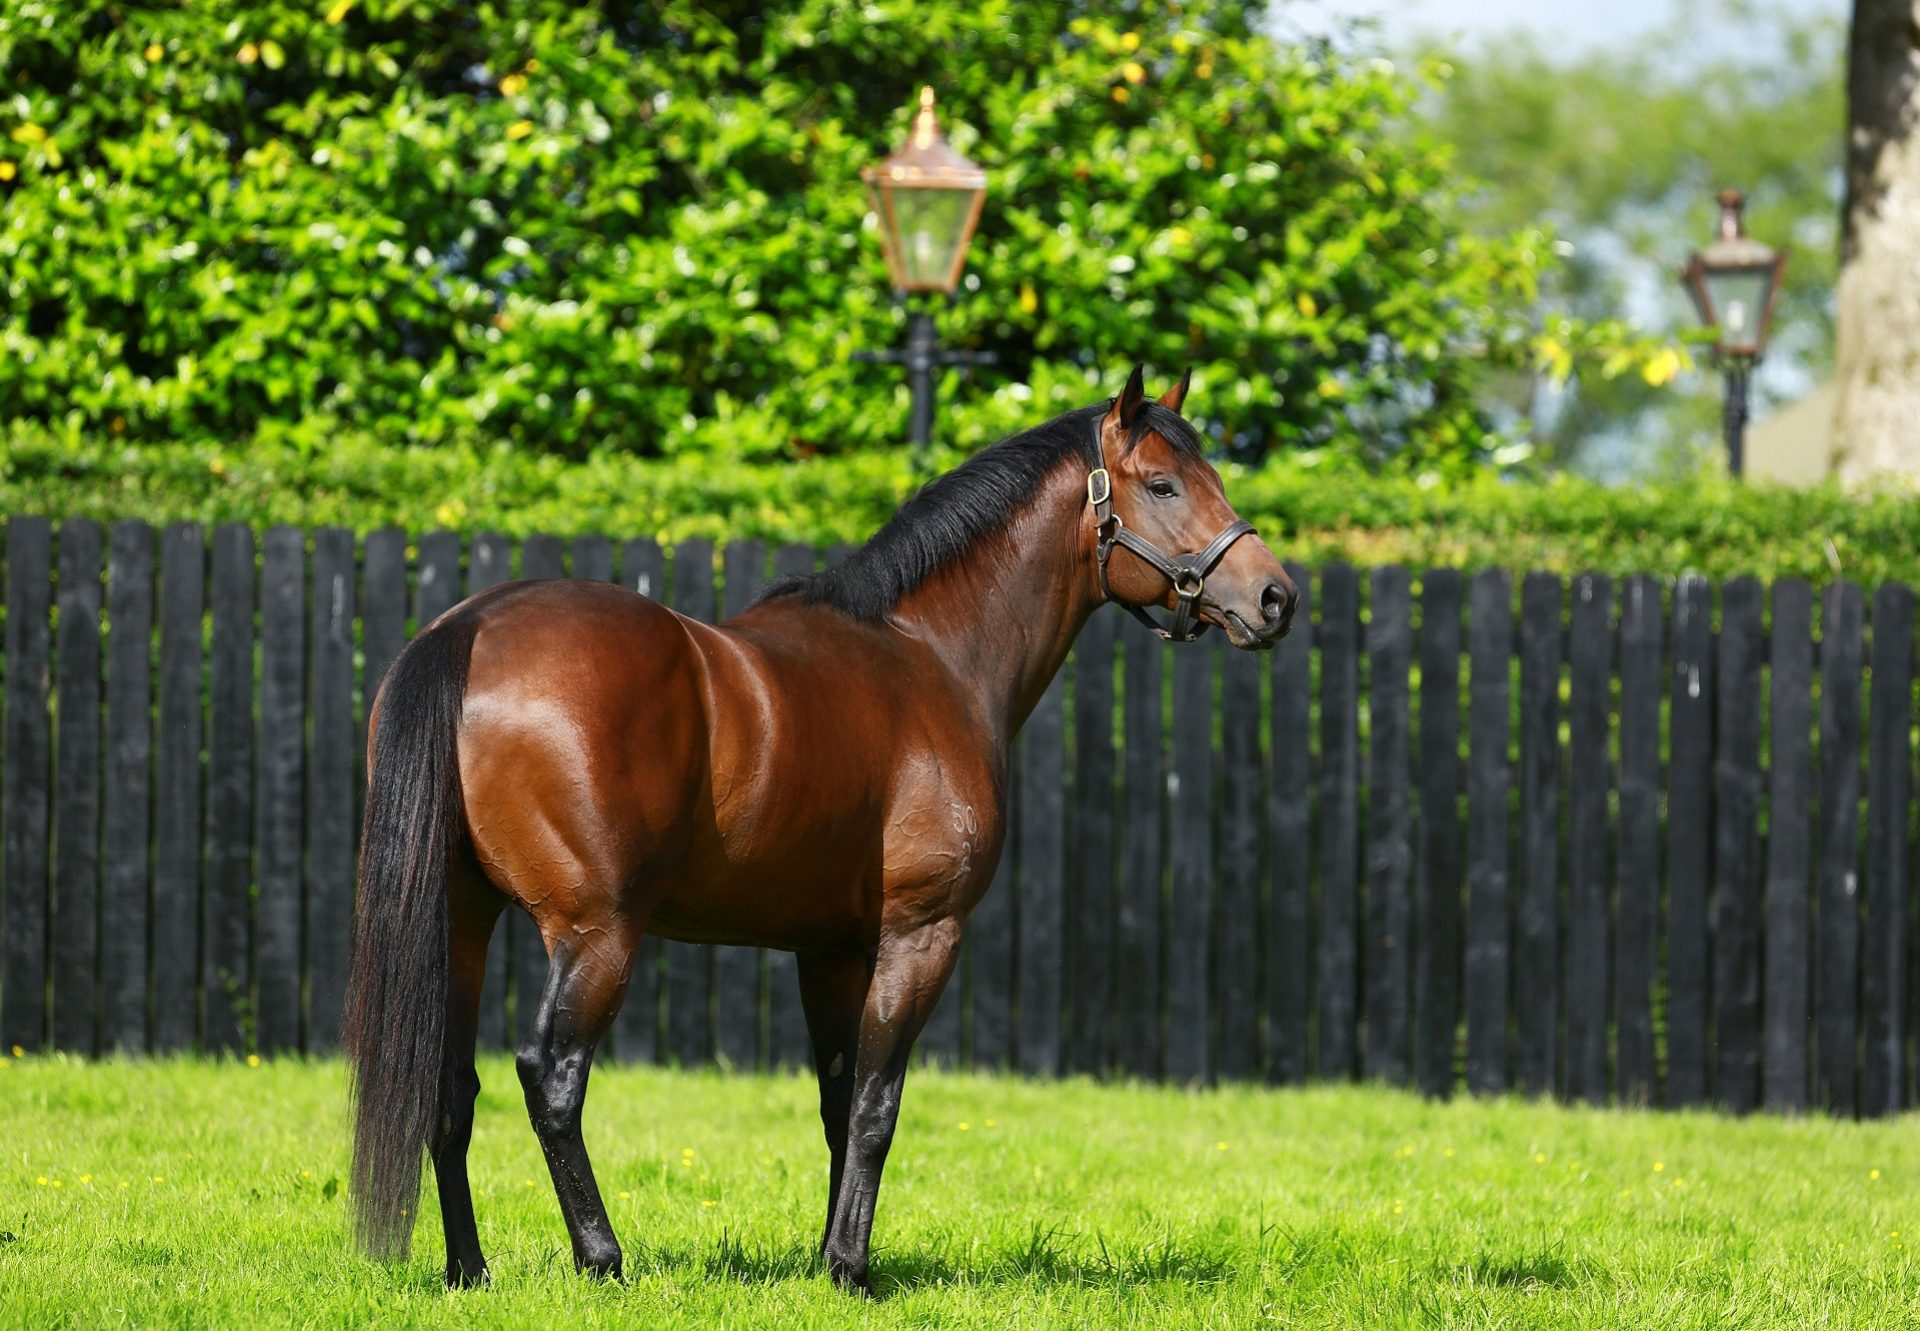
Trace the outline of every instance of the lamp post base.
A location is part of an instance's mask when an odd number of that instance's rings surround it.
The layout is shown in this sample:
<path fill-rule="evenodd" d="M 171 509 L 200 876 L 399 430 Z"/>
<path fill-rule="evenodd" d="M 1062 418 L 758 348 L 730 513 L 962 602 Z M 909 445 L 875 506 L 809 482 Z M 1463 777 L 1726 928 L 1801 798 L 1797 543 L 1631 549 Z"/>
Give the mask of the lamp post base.
<path fill-rule="evenodd" d="M 940 348 L 934 316 L 924 305 L 918 308 L 909 307 L 907 335 L 902 347 L 881 351 L 854 352 L 854 360 L 866 362 L 889 362 L 905 365 L 911 394 L 910 435 L 915 473 L 924 477 L 930 469 L 928 453 L 932 440 L 937 370 L 953 365 L 969 366 L 994 364 L 997 358 L 992 352 Z M 902 305 L 908 304 L 907 292 L 896 293 Z"/>

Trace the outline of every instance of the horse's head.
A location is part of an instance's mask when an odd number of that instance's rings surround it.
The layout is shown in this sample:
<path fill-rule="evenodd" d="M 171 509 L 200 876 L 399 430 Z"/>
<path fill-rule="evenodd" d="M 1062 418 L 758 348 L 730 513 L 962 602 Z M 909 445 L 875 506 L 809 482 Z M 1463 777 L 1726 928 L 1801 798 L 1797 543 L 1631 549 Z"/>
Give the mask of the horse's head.
<path fill-rule="evenodd" d="M 1236 648 L 1269 650 L 1289 629 L 1299 591 L 1271 550 L 1243 523 L 1227 501 L 1218 472 L 1203 458 L 1198 435 L 1179 414 L 1190 382 L 1190 372 L 1155 402 L 1145 400 L 1142 370 L 1137 367 L 1099 425 L 1104 477 L 1098 469 L 1089 480 L 1089 501 L 1094 510 L 1106 593 L 1144 618 L 1144 606 L 1161 606 L 1177 612 L 1171 631 L 1147 622 L 1164 636 L 1185 641 L 1200 630 L 1198 620 L 1221 627 Z"/>

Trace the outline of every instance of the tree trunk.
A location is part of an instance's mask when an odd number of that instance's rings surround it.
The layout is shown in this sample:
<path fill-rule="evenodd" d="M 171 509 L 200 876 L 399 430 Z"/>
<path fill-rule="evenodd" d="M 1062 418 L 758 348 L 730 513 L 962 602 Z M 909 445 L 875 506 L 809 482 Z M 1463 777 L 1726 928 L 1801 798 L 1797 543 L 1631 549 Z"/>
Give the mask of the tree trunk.
<path fill-rule="evenodd" d="M 1854 0 L 1848 81 L 1849 117 L 1841 274 L 1838 283 L 1836 369 L 1838 392 L 1832 462 L 1846 481 L 1892 472 L 1920 480 L 1920 131 L 1920 0 Z"/>

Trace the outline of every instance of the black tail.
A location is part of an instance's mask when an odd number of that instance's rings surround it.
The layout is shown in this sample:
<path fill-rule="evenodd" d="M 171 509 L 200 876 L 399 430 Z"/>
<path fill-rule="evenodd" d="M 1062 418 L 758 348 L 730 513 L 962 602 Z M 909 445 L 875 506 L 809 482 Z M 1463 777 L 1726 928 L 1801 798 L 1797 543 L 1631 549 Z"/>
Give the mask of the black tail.
<path fill-rule="evenodd" d="M 352 1063 L 355 1133 L 350 1192 L 358 1240 L 374 1257 L 403 1257 L 408 1251 L 422 1175 L 422 1154 L 444 1109 L 448 1088 L 444 1051 L 449 966 L 447 872 L 450 856 L 466 832 L 455 746 L 473 636 L 471 620 L 438 625 L 415 639 L 393 661 L 380 692 L 363 821 L 353 956 L 342 1037 Z"/>

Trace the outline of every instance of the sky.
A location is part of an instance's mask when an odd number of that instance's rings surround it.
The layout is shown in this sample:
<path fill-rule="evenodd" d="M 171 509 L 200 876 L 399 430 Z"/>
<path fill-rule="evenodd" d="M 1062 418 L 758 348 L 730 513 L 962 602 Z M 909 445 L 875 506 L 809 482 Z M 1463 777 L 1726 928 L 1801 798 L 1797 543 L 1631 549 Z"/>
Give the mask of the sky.
<path fill-rule="evenodd" d="M 1283 0 L 1278 15 L 1281 31 L 1290 27 L 1309 35 L 1326 32 L 1339 21 L 1359 17 L 1378 19 L 1385 46 L 1404 50 L 1415 34 L 1467 40 L 1516 29 L 1528 30 L 1547 43 L 1562 42 L 1569 51 L 1582 51 L 1631 42 L 1666 27 L 1687 11 L 1701 7 L 1686 0 L 1610 0 L 1603 4 L 1556 4 L 1546 0 Z M 1766 0 L 1766 8 L 1804 15 L 1827 14 L 1843 17 L 1851 10 L 1849 0 Z M 1704 25 L 1705 49 L 1713 49 L 1716 26 L 1731 36 L 1733 29 L 1709 22 Z"/>

